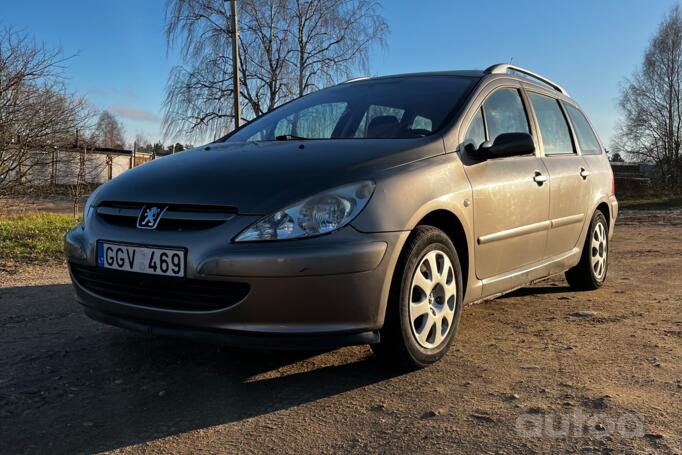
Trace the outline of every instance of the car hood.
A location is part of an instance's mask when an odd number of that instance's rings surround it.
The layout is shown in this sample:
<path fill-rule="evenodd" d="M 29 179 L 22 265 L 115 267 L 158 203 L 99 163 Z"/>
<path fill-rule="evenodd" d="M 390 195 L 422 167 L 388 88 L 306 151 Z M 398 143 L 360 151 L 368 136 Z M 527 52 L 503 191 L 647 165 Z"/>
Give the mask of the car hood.
<path fill-rule="evenodd" d="M 340 185 L 364 179 L 371 179 L 386 169 L 444 153 L 442 140 L 422 138 L 405 140 L 324 140 L 213 144 L 151 161 L 124 173 L 102 187 L 96 196 L 95 205 L 108 201 L 133 202 L 161 204 L 197 204 L 235 207 L 240 214 L 265 215 L 312 194 Z"/>

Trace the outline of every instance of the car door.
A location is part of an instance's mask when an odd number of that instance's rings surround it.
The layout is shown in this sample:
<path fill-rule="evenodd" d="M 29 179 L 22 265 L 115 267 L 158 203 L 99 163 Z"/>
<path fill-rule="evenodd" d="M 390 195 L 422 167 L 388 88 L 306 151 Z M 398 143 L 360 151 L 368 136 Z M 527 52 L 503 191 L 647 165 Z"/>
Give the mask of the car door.
<path fill-rule="evenodd" d="M 578 154 L 566 114 L 560 102 L 556 98 L 532 91 L 527 91 L 528 97 L 534 114 L 543 155 L 542 159 L 549 174 L 549 190 L 550 194 L 549 215 L 550 225 L 544 257 L 549 258 L 568 252 L 576 247 L 584 224 L 588 215 L 585 211 L 589 208 L 590 186 L 589 172 L 583 157 Z"/>
<path fill-rule="evenodd" d="M 464 131 L 462 158 L 466 174 L 472 187 L 473 199 L 476 274 L 479 279 L 484 279 L 517 269 L 542 259 L 547 236 L 549 200 L 549 190 L 546 182 L 547 172 L 538 154 L 484 160 L 477 160 L 471 149 L 476 148 L 485 140 L 493 141 L 499 134 L 514 132 L 531 133 L 527 112 L 521 96 L 520 88 L 516 86 L 501 86 L 487 94 Z"/>
<path fill-rule="evenodd" d="M 589 198 L 591 204 L 602 195 L 613 194 L 614 189 L 613 174 L 612 170 L 602 144 L 585 114 L 578 107 L 566 102 L 562 102 L 573 130 L 582 159 L 585 161 L 587 174 L 583 172 L 584 177 L 589 183 L 591 194 Z M 587 223 L 592 214 L 588 213 Z"/>

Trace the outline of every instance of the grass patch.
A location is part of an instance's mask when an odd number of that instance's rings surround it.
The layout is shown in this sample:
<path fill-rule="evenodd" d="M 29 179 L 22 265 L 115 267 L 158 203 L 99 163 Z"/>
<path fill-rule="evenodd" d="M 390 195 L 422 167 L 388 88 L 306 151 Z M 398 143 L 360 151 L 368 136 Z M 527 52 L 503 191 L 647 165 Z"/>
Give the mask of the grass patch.
<path fill-rule="evenodd" d="M 630 199 L 618 199 L 619 207 L 626 209 L 661 209 L 678 207 L 682 207 L 682 196 L 664 196 L 660 197 L 654 198 Z"/>
<path fill-rule="evenodd" d="M 66 232 L 77 224 L 78 220 L 69 215 L 47 214 L 37 214 L 21 217 L 0 219 L 0 263 L 17 262 L 53 261 L 63 258 L 63 239 Z"/>

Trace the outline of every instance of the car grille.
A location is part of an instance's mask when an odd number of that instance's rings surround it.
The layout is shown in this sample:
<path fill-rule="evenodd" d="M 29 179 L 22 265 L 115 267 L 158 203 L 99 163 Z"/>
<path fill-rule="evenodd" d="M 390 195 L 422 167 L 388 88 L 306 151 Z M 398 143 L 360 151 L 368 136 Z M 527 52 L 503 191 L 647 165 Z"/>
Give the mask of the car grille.
<path fill-rule="evenodd" d="M 251 288 L 245 283 L 196 280 L 180 278 L 159 276 L 87 266 L 69 263 L 74 280 L 81 286 L 96 295 L 130 304 L 169 310 L 196 311 L 210 311 L 228 308 L 245 298 Z"/>
<path fill-rule="evenodd" d="M 170 230 L 179 231 L 209 229 L 225 223 L 236 215 L 236 208 L 232 207 L 203 205 L 158 204 L 167 207 L 156 228 L 158 230 Z M 139 215 L 145 205 L 153 205 L 148 204 L 125 202 L 115 202 L 107 201 L 99 205 L 96 212 L 99 218 L 108 223 L 120 226 L 136 228 Z"/>

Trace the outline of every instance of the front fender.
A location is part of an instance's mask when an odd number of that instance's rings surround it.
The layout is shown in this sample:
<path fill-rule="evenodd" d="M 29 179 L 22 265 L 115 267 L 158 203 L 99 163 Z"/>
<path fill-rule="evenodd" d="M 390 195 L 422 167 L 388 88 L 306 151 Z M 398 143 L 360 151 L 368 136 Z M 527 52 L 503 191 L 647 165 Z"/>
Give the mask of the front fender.
<path fill-rule="evenodd" d="M 457 154 L 445 154 L 418 161 L 386 171 L 383 175 L 377 177 L 377 187 L 368 205 L 352 223 L 353 228 L 363 232 L 411 231 L 423 217 L 436 210 L 448 210 L 459 218 L 467 232 L 473 224 L 473 213 L 471 205 L 472 191 Z"/>
<path fill-rule="evenodd" d="M 465 233 L 473 233 L 473 219 L 472 190 L 457 154 L 445 154 L 405 165 L 392 170 L 377 178 L 377 186 L 371 201 L 362 213 L 351 225 L 360 232 L 402 232 L 390 258 L 389 271 L 384 287 L 384 304 L 387 299 L 393 274 L 404 245 L 413 229 L 428 215 L 438 211 L 448 212 L 458 219 Z M 480 284 L 472 272 L 474 263 L 474 248 L 472 235 L 465 235 L 469 261 L 467 273 L 468 279 L 466 301 L 474 300 L 480 292 Z"/>

